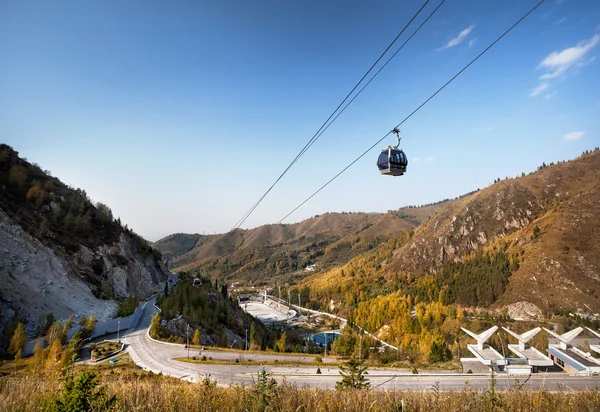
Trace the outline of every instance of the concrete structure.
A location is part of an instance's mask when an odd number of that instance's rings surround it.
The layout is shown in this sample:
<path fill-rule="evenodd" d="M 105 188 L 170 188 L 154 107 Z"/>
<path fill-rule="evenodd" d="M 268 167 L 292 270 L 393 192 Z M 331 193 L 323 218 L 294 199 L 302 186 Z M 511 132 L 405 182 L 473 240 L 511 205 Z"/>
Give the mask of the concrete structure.
<path fill-rule="evenodd" d="M 590 345 L 590 349 L 600 354 L 600 345 Z M 585 328 L 595 336 L 600 339 L 600 333 L 595 331 L 592 329 L 588 327 Z"/>
<path fill-rule="evenodd" d="M 518 345 L 512 344 L 507 345 L 510 351 L 516 354 L 518 358 L 526 361 L 528 365 L 535 369 L 540 366 L 546 367 L 551 366 L 554 364 L 553 360 L 548 357 L 541 352 L 526 343 L 530 340 L 542 330 L 540 326 L 522 334 L 518 334 L 505 327 L 501 328 L 518 340 Z M 518 363 L 510 360 L 509 364 L 518 364 Z"/>
<path fill-rule="evenodd" d="M 488 366 L 492 369 L 499 369 L 500 366 L 506 365 L 506 359 L 493 348 L 485 343 L 497 330 L 498 326 L 494 326 L 479 334 L 473 332 L 461 327 L 463 331 L 478 341 L 476 345 L 472 344 L 468 344 L 467 347 L 472 354 L 483 364 Z"/>
<path fill-rule="evenodd" d="M 576 337 L 583 331 L 583 327 L 579 327 L 572 330 L 561 335 L 560 335 L 553 331 L 548 330 L 547 328 L 543 328 L 545 331 L 559 340 L 559 344 L 555 346 L 562 348 L 560 349 L 567 350 L 570 346 L 570 342 Z"/>
<path fill-rule="evenodd" d="M 567 372 L 580 375 L 591 375 L 600 374 L 600 361 L 597 360 L 590 356 L 590 354 L 582 351 L 570 345 L 570 342 L 583 331 L 583 327 L 580 327 L 560 335 L 545 328 L 544 330 L 559 340 L 559 344 L 549 345 L 548 352 L 549 356 L 555 364 Z"/>

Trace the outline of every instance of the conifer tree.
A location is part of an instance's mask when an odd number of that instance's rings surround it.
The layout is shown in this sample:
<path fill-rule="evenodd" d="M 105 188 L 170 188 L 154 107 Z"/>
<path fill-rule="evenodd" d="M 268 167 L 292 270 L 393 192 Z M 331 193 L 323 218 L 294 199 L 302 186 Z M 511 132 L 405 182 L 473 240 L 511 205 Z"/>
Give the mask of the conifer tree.
<path fill-rule="evenodd" d="M 281 336 L 279 340 L 277 340 L 277 346 L 280 352 L 285 352 L 287 345 L 287 333 L 284 331 Z"/>
<path fill-rule="evenodd" d="M 19 323 L 16 328 L 11 339 L 9 347 L 9 353 L 15 357 L 15 359 L 20 358 L 25 347 L 27 340 L 23 323 Z"/>
<path fill-rule="evenodd" d="M 89 317 L 86 324 L 85 329 L 89 332 L 90 336 L 92 335 L 96 325 L 96 317 L 94 312 L 92 312 Z"/>
<path fill-rule="evenodd" d="M 98 378 L 95 372 L 87 370 L 80 373 L 76 379 L 73 379 L 71 375 L 68 375 L 65 381 L 63 391 L 60 398 L 55 400 L 55 410 L 60 411 L 87 411 L 100 410 L 104 411 L 113 410 L 116 402 L 116 395 L 108 395 L 106 387 L 101 387 L 97 390 L 98 382 Z"/>
<path fill-rule="evenodd" d="M 192 339 L 192 344 L 198 346 L 200 343 L 200 333 L 199 329 L 196 329 Z"/>
<path fill-rule="evenodd" d="M 342 381 L 336 382 L 336 387 L 338 390 L 353 389 L 361 390 L 370 388 L 370 383 L 365 376 L 367 368 L 361 365 L 361 363 L 355 358 L 353 357 L 347 362 L 339 366 L 340 371 L 339 372 L 342 377 Z"/>
<path fill-rule="evenodd" d="M 51 344 L 48 350 L 48 354 L 45 363 L 46 371 L 51 375 L 58 375 L 60 371 L 60 363 L 62 356 L 63 349 L 62 344 L 59 339 L 55 339 Z"/>

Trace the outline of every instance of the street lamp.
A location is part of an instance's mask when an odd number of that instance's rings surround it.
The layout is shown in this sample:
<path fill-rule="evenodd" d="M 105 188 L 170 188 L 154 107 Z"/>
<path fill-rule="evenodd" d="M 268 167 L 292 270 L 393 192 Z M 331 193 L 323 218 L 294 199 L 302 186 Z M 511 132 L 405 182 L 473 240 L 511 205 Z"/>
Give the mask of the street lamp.
<path fill-rule="evenodd" d="M 361 332 L 359 336 L 359 365 L 361 362 L 362 346 L 362 330 L 361 328 Z"/>
<path fill-rule="evenodd" d="M 245 331 L 246 336 L 245 340 L 246 352 L 248 349 L 248 345 L 247 334 L 248 330 L 246 328 Z"/>
<path fill-rule="evenodd" d="M 118 320 L 118 328 L 117 335 L 117 339 L 120 343 L 119 335 L 120 331 L 120 320 Z"/>
<path fill-rule="evenodd" d="M 186 337 L 187 345 L 186 343 L 187 351 L 187 357 L 189 360 L 189 323 L 187 324 L 186 333 Z"/>

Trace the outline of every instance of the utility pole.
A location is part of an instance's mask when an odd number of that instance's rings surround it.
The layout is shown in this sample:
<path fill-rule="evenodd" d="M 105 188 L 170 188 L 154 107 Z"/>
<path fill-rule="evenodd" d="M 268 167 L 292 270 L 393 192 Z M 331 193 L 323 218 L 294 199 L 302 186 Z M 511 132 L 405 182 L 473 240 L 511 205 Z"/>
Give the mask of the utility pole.
<path fill-rule="evenodd" d="M 187 350 L 187 357 L 189 360 L 189 323 L 187 323 L 186 333 L 187 345 L 186 344 Z"/>
<path fill-rule="evenodd" d="M 288 289 L 288 303 L 291 309 L 291 299 L 290 295 L 291 293 L 290 289 Z"/>
<path fill-rule="evenodd" d="M 282 286 L 278 285 L 279 295 L 279 299 L 281 302 L 281 287 Z"/>
<path fill-rule="evenodd" d="M 298 306 L 301 307 L 301 295 L 302 294 L 298 293 Z"/>
<path fill-rule="evenodd" d="M 248 350 L 248 346 L 247 335 L 248 330 L 246 328 L 245 330 L 246 336 L 245 343 L 246 347 L 246 351 Z"/>
<path fill-rule="evenodd" d="M 120 341 L 119 337 L 120 331 L 120 320 L 118 320 L 118 327 L 117 336 L 117 340 Z"/>

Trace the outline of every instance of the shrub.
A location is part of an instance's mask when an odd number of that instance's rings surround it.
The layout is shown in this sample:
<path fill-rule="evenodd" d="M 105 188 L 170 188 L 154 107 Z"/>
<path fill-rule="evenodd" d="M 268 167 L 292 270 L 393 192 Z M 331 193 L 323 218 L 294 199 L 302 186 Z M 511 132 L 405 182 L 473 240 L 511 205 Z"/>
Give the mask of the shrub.
<path fill-rule="evenodd" d="M 110 396 L 107 392 L 106 387 L 101 387 L 96 390 L 99 382 L 96 373 L 88 370 L 80 373 L 76 379 L 73 379 L 71 375 L 68 375 L 65 381 L 63 390 L 60 398 L 55 399 L 55 409 L 58 411 L 81 411 L 100 410 L 104 411 L 113 409 L 116 403 L 116 396 Z"/>

